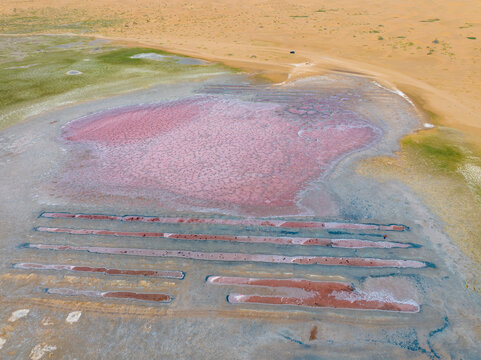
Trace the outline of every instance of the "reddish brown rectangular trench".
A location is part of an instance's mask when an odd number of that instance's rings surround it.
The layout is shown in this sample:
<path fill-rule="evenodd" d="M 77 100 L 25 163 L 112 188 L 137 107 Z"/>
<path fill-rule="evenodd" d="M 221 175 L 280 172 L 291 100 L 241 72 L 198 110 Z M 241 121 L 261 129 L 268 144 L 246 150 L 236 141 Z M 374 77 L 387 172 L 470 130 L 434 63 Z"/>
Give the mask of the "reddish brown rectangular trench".
<path fill-rule="evenodd" d="M 121 216 L 98 214 L 62 213 L 51 212 L 44 212 L 39 216 L 45 218 L 67 218 L 93 220 L 108 220 L 128 222 L 166 223 L 181 224 L 206 224 L 244 226 L 258 226 L 288 228 L 313 228 L 336 229 L 360 230 L 402 231 L 407 230 L 407 226 L 391 224 L 389 225 L 352 223 L 332 222 L 302 221 L 270 220 L 257 219 L 253 218 L 237 219 L 207 218 L 193 218 L 171 217 L 140 216 L 130 215 Z"/>
<path fill-rule="evenodd" d="M 135 300 L 155 302 L 167 303 L 172 301 L 173 299 L 171 295 L 159 293 L 138 293 L 134 292 L 114 291 L 106 291 L 106 292 L 91 290 L 82 290 L 63 288 L 49 288 L 44 291 L 49 294 L 53 294 L 67 296 L 80 296 L 93 297 L 110 298 L 114 298 L 128 300 Z"/>
<path fill-rule="evenodd" d="M 118 269 L 114 269 L 102 267 L 79 266 L 73 265 L 51 264 L 23 263 L 18 263 L 13 265 L 14 268 L 19 269 L 42 270 L 62 270 L 78 272 L 85 272 L 102 273 L 108 275 L 124 275 L 139 276 L 163 278 L 168 278 L 183 279 L 185 274 L 181 271 L 171 271 L 149 270 L 138 270 Z"/>
<path fill-rule="evenodd" d="M 361 310 L 377 310 L 407 312 L 419 312 L 419 305 L 412 299 L 400 301 L 388 296 L 379 296 L 374 293 L 364 292 L 356 289 L 350 284 L 339 282 L 311 281 L 302 279 L 275 279 L 263 278 L 259 279 L 253 278 L 214 276 L 209 276 L 206 280 L 208 284 L 216 285 L 254 287 L 260 287 L 269 289 L 275 293 L 268 296 L 253 294 L 229 294 L 227 298 L 228 302 L 233 304 L 246 303 L 277 305 L 288 305 L 324 308 L 337 308 Z"/>
<path fill-rule="evenodd" d="M 401 268 L 423 268 L 429 265 L 425 262 L 413 260 L 383 259 L 355 257 L 304 256 L 289 256 L 265 254 L 232 253 L 214 252 L 200 252 L 180 250 L 151 249 L 139 248 L 96 247 L 94 246 L 78 246 L 47 244 L 24 244 L 23 247 L 39 249 L 69 251 L 84 251 L 92 253 L 141 256 L 172 258 L 179 258 L 212 261 L 245 262 L 256 262 L 313 265 L 331 265 L 365 267 L 380 267 L 384 268 L 388 267 Z"/>
<path fill-rule="evenodd" d="M 267 243 L 283 245 L 316 246 L 323 246 L 341 248 L 408 248 L 413 245 L 396 242 L 380 241 L 374 241 L 355 239 L 340 239 L 318 238 L 282 237 L 248 236 L 215 235 L 205 234 L 179 234 L 159 232 L 135 232 L 117 231 L 97 229 L 77 229 L 65 228 L 43 227 L 39 227 L 35 229 L 40 232 L 57 233 L 64 233 L 72 235 L 101 235 L 106 236 L 129 237 L 162 238 L 166 238 L 184 240 L 207 240 L 237 242 L 250 243 Z"/>

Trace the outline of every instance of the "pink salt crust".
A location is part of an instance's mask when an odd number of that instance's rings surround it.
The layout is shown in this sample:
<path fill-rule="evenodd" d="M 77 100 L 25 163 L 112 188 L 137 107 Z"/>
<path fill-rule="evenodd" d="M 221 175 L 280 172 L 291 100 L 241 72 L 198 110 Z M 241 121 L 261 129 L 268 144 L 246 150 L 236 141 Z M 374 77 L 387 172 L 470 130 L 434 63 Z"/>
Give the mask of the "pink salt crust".
<path fill-rule="evenodd" d="M 63 138 L 78 151 L 93 153 L 87 160 L 75 160 L 63 180 L 70 187 L 94 188 L 102 193 L 132 196 L 148 195 L 158 197 L 175 196 L 196 204 L 200 202 L 207 207 L 233 207 L 278 208 L 295 206 L 299 196 L 310 183 L 318 179 L 339 160 L 351 152 L 367 147 L 380 137 L 380 130 L 349 111 L 325 111 L 338 105 L 318 100 L 297 104 L 299 109 L 312 109 L 307 117 L 293 113 L 294 105 L 285 106 L 210 96 L 199 96 L 172 102 L 112 110 L 72 122 L 64 128 Z"/>

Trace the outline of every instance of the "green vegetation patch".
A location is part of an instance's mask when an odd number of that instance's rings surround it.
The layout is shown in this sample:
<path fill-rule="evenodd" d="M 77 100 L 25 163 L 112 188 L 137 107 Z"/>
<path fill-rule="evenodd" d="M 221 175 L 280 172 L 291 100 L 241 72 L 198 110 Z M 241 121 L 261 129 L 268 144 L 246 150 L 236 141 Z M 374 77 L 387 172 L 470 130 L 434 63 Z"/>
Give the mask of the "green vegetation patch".
<path fill-rule="evenodd" d="M 433 18 L 431 19 L 422 20 L 419 22 L 436 22 L 441 20 L 438 18 Z"/>
<path fill-rule="evenodd" d="M 107 42 L 79 37 L 53 36 L 33 36 L 31 37 L 16 37 L 0 38 L 0 115 L 0 129 L 24 119 L 7 115 L 17 109 L 44 102 L 77 89 L 82 89 L 84 99 L 90 96 L 107 95 L 117 91 L 126 91 L 140 88 L 167 81 L 178 81 L 185 77 L 194 77 L 215 72 L 231 70 L 219 64 L 199 65 L 184 65 L 177 62 L 179 58 L 165 52 L 148 48 L 118 48 Z M 166 56 L 161 61 L 131 58 L 131 56 L 142 53 L 154 53 Z M 111 84 L 123 84 L 120 88 L 112 88 Z M 110 92 L 104 93 L 101 88 L 109 88 Z M 73 71 L 73 75 L 69 75 L 68 71 Z M 74 102 L 81 99 L 73 98 Z"/>
<path fill-rule="evenodd" d="M 478 238 L 481 227 L 481 219 L 479 215 L 481 210 L 481 155 L 474 145 L 466 142 L 466 138 L 459 131 L 443 127 L 417 132 L 402 139 L 401 146 L 402 165 L 397 169 L 401 171 L 401 176 L 407 175 L 404 179 L 420 193 L 428 204 L 445 222 L 446 230 L 464 253 L 476 262 L 481 265 L 481 243 Z M 476 281 L 481 282 L 478 271 L 474 271 Z"/>
<path fill-rule="evenodd" d="M 401 142 L 403 149 L 416 156 L 425 165 L 431 170 L 436 173 L 455 174 L 458 169 L 464 164 L 470 154 L 461 146 L 459 141 L 451 133 L 446 130 L 435 129 L 425 132 L 417 133 L 407 137 L 403 138 Z"/>
<path fill-rule="evenodd" d="M 124 24 L 125 20 L 114 16 L 104 19 L 92 18 L 85 10 L 60 8 L 61 9 L 47 8 L 37 9 L 20 10 L 13 14 L 5 15 L 0 15 L 0 32 L 7 34 L 21 34 L 41 32 L 92 32 L 100 29 Z"/>

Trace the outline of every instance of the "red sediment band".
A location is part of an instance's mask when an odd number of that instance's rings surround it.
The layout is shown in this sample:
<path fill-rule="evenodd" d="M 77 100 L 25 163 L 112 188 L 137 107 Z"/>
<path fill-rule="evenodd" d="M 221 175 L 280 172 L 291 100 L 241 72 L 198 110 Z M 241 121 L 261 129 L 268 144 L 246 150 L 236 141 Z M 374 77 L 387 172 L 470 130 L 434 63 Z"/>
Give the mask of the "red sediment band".
<path fill-rule="evenodd" d="M 75 235 L 96 235 L 119 236 L 142 237 L 165 237 L 165 233 L 159 232 L 126 232 L 105 230 L 95 229 L 77 229 L 63 228 L 43 227 L 39 227 L 35 229 L 40 232 L 59 233 L 65 233 Z"/>
<path fill-rule="evenodd" d="M 228 299 L 229 303 L 237 304 L 242 303 L 267 304 L 272 305 L 289 305 L 324 308 L 335 308 L 361 310 L 378 310 L 402 312 L 409 312 L 414 313 L 419 312 L 419 305 L 413 302 L 404 302 L 373 300 L 364 300 L 360 295 L 359 299 L 345 300 L 338 300 L 316 296 L 309 297 L 305 299 L 297 297 L 277 296 L 246 295 L 242 294 L 229 294 Z"/>
<path fill-rule="evenodd" d="M 92 297 L 113 298 L 133 300 L 149 301 L 154 302 L 169 302 L 173 299 L 170 295 L 166 294 L 158 293 L 138 293 L 134 292 L 112 291 L 103 292 L 99 291 L 89 290 L 80 290 L 64 288 L 50 288 L 45 291 L 49 294 L 52 294 L 70 296 L 83 296 Z"/>
<path fill-rule="evenodd" d="M 289 279 L 254 278 L 238 277 L 214 276 L 209 276 L 206 283 L 218 285 L 240 285 L 253 286 L 268 287 L 297 288 L 309 291 L 321 291 L 326 289 L 342 291 L 352 291 L 353 289 L 352 285 L 347 283 L 341 282 L 313 281 L 295 278 Z"/>
<path fill-rule="evenodd" d="M 235 294 L 228 295 L 228 301 L 231 303 L 250 303 L 280 305 L 291 305 L 313 307 L 321 307 L 352 309 L 363 310 L 380 310 L 410 312 L 419 312 L 419 306 L 414 300 L 400 301 L 388 296 L 359 291 L 350 284 L 339 282 L 312 281 L 301 279 L 263 279 L 236 277 L 210 276 L 207 280 L 208 283 L 218 285 L 248 286 L 262 287 L 271 289 L 275 292 L 283 291 L 283 294 L 270 296 Z"/>
<path fill-rule="evenodd" d="M 346 257 L 311 256 L 292 256 L 257 254 L 235 253 L 201 252 L 178 250 L 169 250 L 137 248 L 99 247 L 91 246 L 79 246 L 44 244 L 26 244 L 25 247 L 32 248 L 54 250 L 61 250 L 86 251 L 92 253 L 157 257 L 178 258 L 212 261 L 253 262 L 278 263 L 307 265 L 311 264 L 368 267 L 421 268 L 428 266 L 424 262 L 413 260 L 404 260 L 384 259 L 368 258 Z"/>
<path fill-rule="evenodd" d="M 171 271 L 149 270 L 139 270 L 117 269 L 113 269 L 102 267 L 77 266 L 73 265 L 51 264 L 23 263 L 18 263 L 13 265 L 14 268 L 19 269 L 48 270 L 62 270 L 78 272 L 87 272 L 102 273 L 108 275 L 126 275 L 139 276 L 163 278 L 169 278 L 184 279 L 184 273 L 180 271 Z"/>
<path fill-rule="evenodd" d="M 205 224 L 243 226 L 258 226 L 288 228 L 313 228 L 336 229 L 359 230 L 403 231 L 407 229 L 405 225 L 384 225 L 370 224 L 352 223 L 330 222 L 316 222 L 296 221 L 274 220 L 250 219 L 231 219 L 209 218 L 191 218 L 169 217 L 137 216 L 132 216 L 128 215 L 124 216 L 88 214 L 60 213 L 44 212 L 40 216 L 46 218 L 68 218 L 94 220 L 109 220 L 129 222 L 173 223 L 178 224 Z"/>
<path fill-rule="evenodd" d="M 103 294 L 103 297 L 108 298 L 132 299 L 146 301 L 163 302 L 168 302 L 172 300 L 171 296 L 167 294 L 155 293 L 145 293 L 125 292 L 107 292 Z"/>
<path fill-rule="evenodd" d="M 39 227 L 35 229 L 40 232 L 59 233 L 65 233 L 75 235 L 97 235 L 135 237 L 160 238 L 166 238 L 184 240 L 207 240 L 235 242 L 254 243 L 267 243 L 285 245 L 316 246 L 327 246 L 341 248 L 407 248 L 412 245 L 406 244 L 396 242 L 378 241 L 373 241 L 354 239 L 339 239 L 317 238 L 283 237 L 245 236 L 218 235 L 200 234 L 180 234 L 157 232 L 133 232 L 117 231 L 94 229 L 75 229 L 65 228 Z"/>

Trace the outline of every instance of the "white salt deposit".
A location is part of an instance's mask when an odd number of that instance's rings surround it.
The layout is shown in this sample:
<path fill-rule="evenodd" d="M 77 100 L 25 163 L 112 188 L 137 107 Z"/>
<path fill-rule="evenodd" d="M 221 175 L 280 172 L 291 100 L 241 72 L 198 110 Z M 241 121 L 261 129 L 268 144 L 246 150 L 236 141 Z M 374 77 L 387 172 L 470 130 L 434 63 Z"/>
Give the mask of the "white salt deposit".
<path fill-rule="evenodd" d="M 53 345 L 50 345 L 43 343 L 39 344 L 37 344 L 32 350 L 29 356 L 31 360 L 40 360 L 45 354 L 53 351 L 57 349 L 57 347 Z"/>
<path fill-rule="evenodd" d="M 30 311 L 29 309 L 21 309 L 13 312 L 8 320 L 10 322 L 14 322 L 23 317 L 27 316 Z"/>
<path fill-rule="evenodd" d="M 458 172 L 462 174 L 466 180 L 466 181 L 472 185 L 478 186 L 481 185 L 481 167 L 473 164 L 467 163 L 458 168 Z"/>
<path fill-rule="evenodd" d="M 394 88 L 395 89 L 390 89 L 383 86 L 377 82 L 375 81 L 372 82 L 372 83 L 377 86 L 385 90 L 398 95 L 405 99 L 407 102 L 413 106 L 415 106 L 413 102 L 410 100 L 408 96 L 398 89 Z"/>
<path fill-rule="evenodd" d="M 25 69 L 38 65 L 36 64 L 28 64 L 30 65 L 16 66 L 11 67 L 3 68 L 7 70 L 16 69 Z"/>
<path fill-rule="evenodd" d="M 155 53 L 141 53 L 131 56 L 130 57 L 130 58 L 135 59 L 146 59 L 150 60 L 163 61 L 167 56 Z"/>
<path fill-rule="evenodd" d="M 341 291 L 336 291 L 332 292 L 329 296 L 333 296 L 335 299 L 340 300 L 348 301 L 352 303 L 362 301 L 378 301 L 384 303 L 395 303 L 412 305 L 416 307 L 420 307 L 414 300 L 410 299 L 400 300 L 396 299 L 389 293 L 385 291 L 378 291 L 366 292 L 358 290 L 351 292 Z"/>
<path fill-rule="evenodd" d="M 82 312 L 80 311 L 74 311 L 69 313 L 66 319 L 66 322 L 71 324 L 77 322 L 80 318 L 82 314 Z"/>

